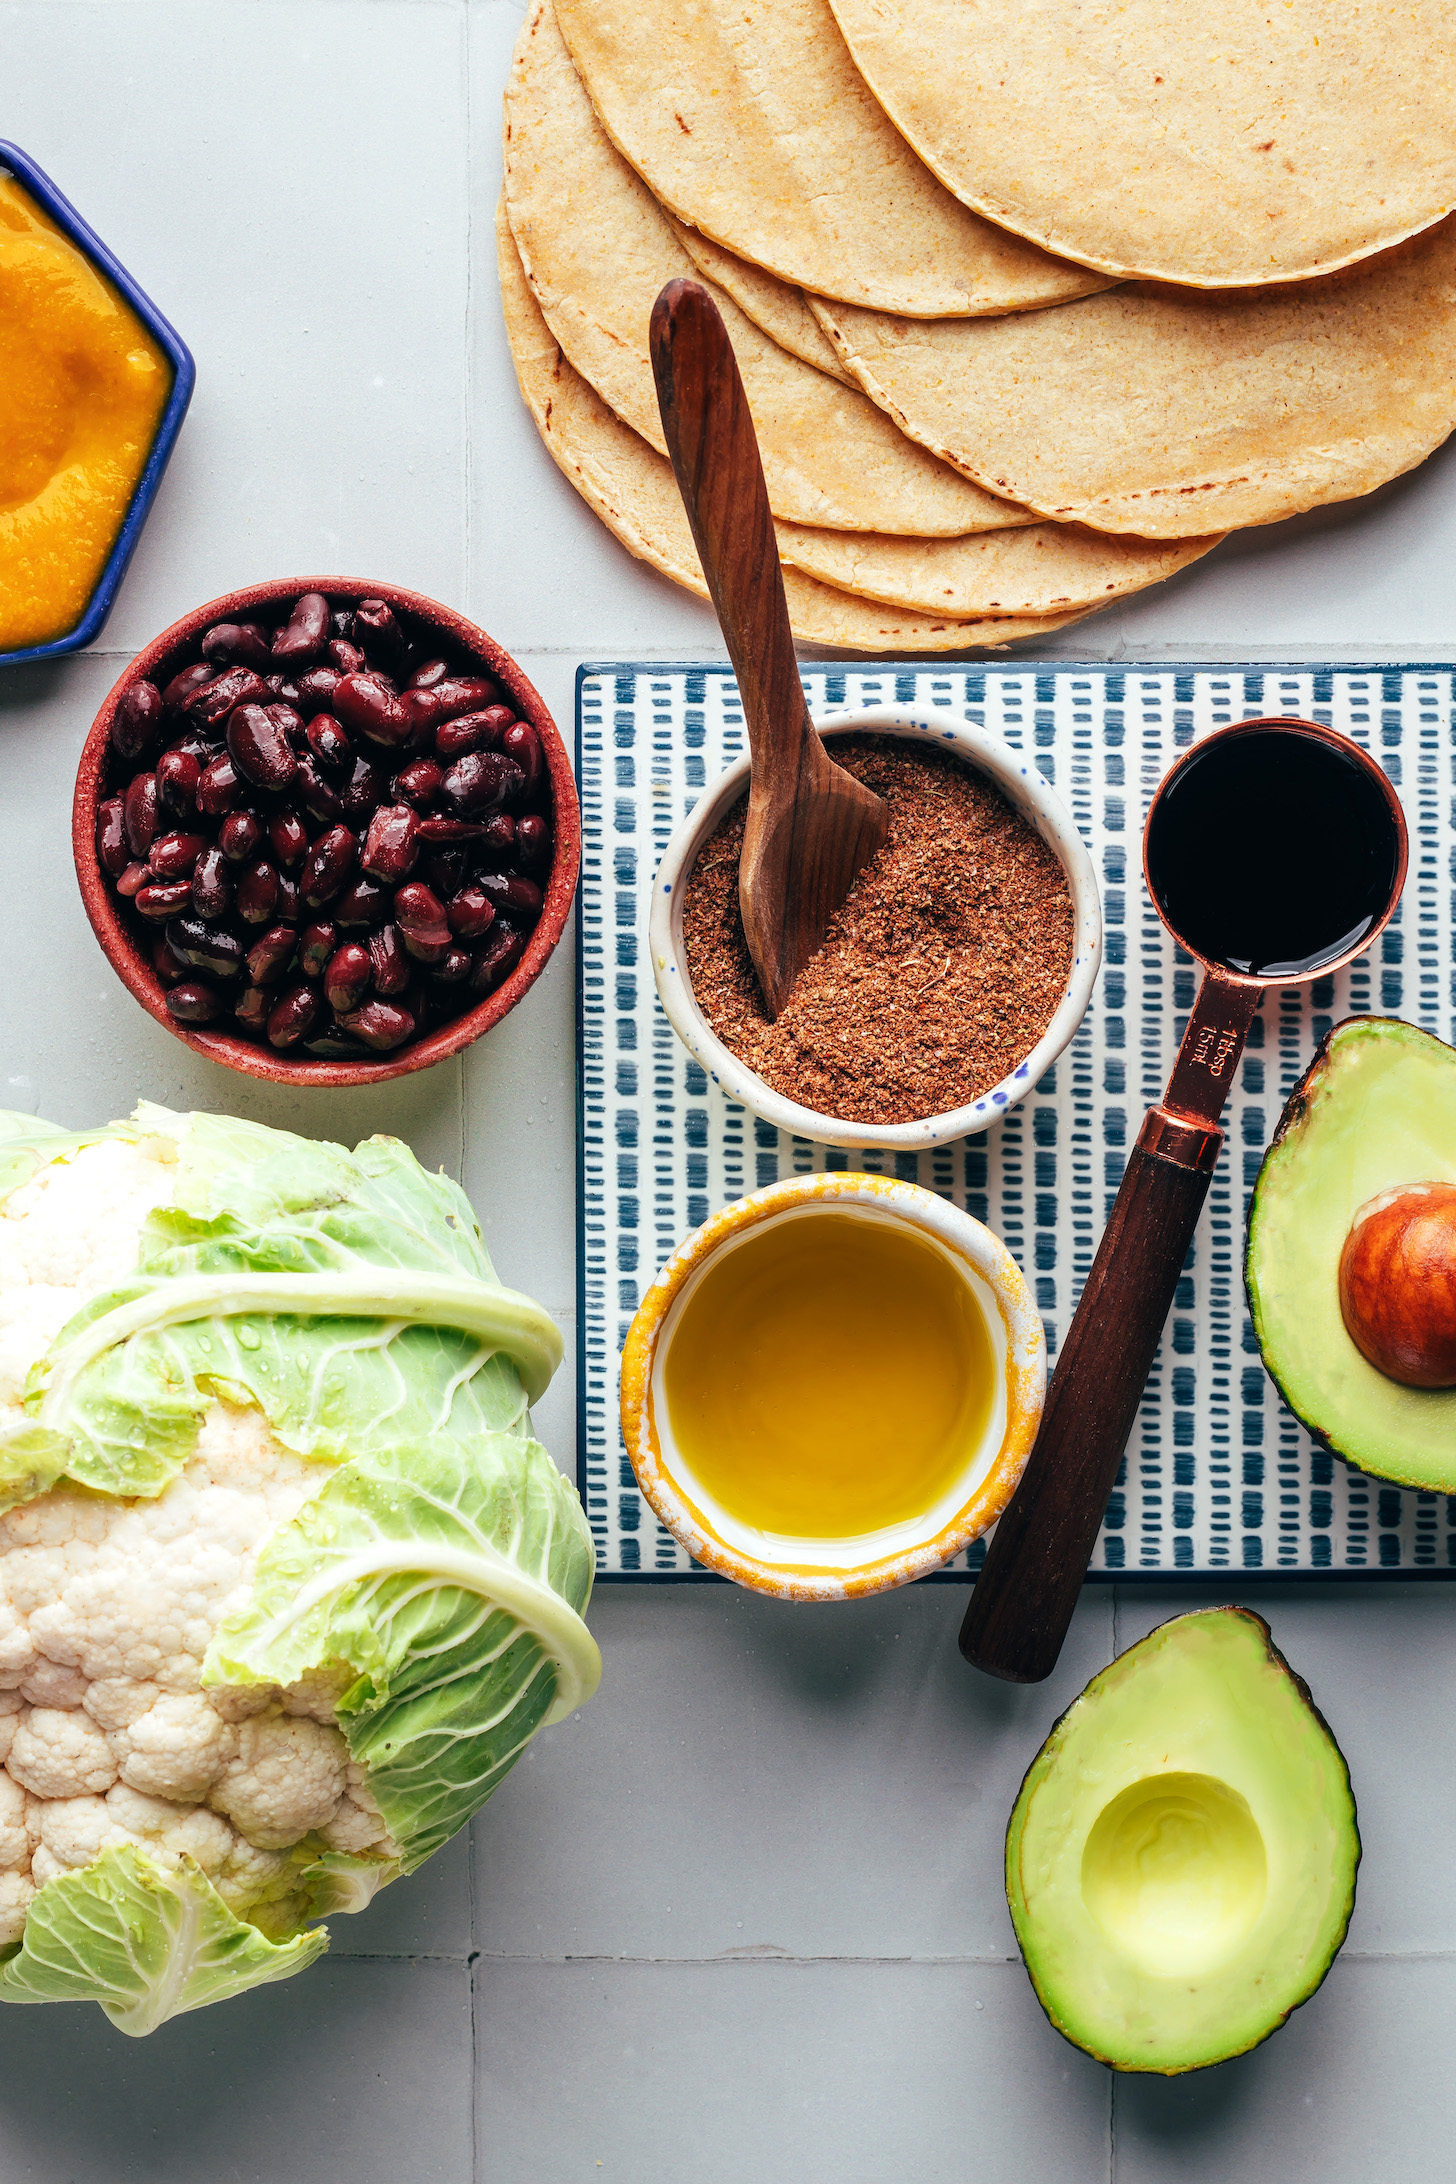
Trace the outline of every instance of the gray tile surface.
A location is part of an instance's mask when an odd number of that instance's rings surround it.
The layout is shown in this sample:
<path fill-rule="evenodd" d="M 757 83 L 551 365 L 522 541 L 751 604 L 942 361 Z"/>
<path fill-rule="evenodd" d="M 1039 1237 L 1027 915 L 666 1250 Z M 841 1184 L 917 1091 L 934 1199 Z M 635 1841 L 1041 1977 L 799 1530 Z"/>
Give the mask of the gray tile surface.
<path fill-rule="evenodd" d="M 1113 1649 L 1113 1598 L 1089 1594 L 1058 1678 L 1033 1692 L 983 1682 L 955 1658 L 960 1589 L 929 1588 L 848 1609 L 794 1610 L 717 1589 L 605 1590 L 592 1610 L 608 1673 L 593 1707 L 543 1738 L 463 1842 L 336 1932 L 336 1955 L 300 1979 L 126 2043 L 91 2009 L 0 2014 L 0 2176 L 50 2184 L 346 2184 L 726 2180 L 1102 2180 L 1422 2179 L 1451 2172 L 1443 2069 L 1456 2029 L 1452 1594 L 1441 1588 L 1277 1589 L 1249 1590 L 1350 1754 L 1367 1849 L 1351 1942 L 1324 1991 L 1258 2054 L 1189 2081 L 1112 2081 L 1049 2031 L 1015 1962 L 999 1882 L 1000 1833 L 1020 1776 L 1061 1705 Z M 288 1096 L 198 1062 L 135 1008 L 97 953 L 73 888 L 67 844 L 71 775 L 85 729 L 126 655 L 186 608 L 238 581 L 320 567 L 393 578 L 463 606 L 518 655 L 570 734 L 574 670 L 582 657 L 720 655 L 709 611 L 637 565 L 590 517 L 543 452 L 516 396 L 498 316 L 492 237 L 499 94 L 520 12 L 515 0 L 0 0 L 4 126 L 95 222 L 196 349 L 199 394 L 102 650 L 70 665 L 0 678 L 0 878 L 10 915 L 0 955 L 0 1102 L 82 1123 L 135 1100 L 224 1106 L 324 1136 L 392 1129 L 466 1181 L 504 1278 L 543 1298 L 568 1332 L 568 1362 L 536 1416 L 564 1462 L 574 1449 L 573 994 L 566 948 L 522 1009 L 462 1062 L 357 1095 Z M 1174 583 L 1056 641 L 1064 656 L 1211 658 L 1456 657 L 1456 452 L 1373 497 L 1233 540 Z M 1126 1587 L 1114 1606 L 1121 1645 L 1191 1599 Z M 478 2105 L 472 2142 L 472 1976 Z"/>

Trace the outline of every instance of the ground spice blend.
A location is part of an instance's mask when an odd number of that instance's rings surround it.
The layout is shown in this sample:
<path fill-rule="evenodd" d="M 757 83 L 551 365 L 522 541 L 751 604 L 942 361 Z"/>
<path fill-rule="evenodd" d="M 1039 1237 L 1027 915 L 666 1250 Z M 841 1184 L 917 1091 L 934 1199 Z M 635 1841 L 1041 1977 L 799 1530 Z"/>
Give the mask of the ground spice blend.
<path fill-rule="evenodd" d="M 738 804 L 704 845 L 684 897 L 683 932 L 693 995 L 714 1031 L 734 1055 L 782 1096 L 828 1116 L 877 1127 L 924 1119 L 967 1105 L 1006 1077 L 1034 1049 L 1060 1001 L 1072 966 L 1074 923 L 1069 888 L 1059 859 L 989 781 L 947 754 L 896 739 L 852 736 L 833 739 L 833 758 L 887 800 L 890 816 L 887 843 L 859 877 L 776 1022 L 768 1022 L 743 932 L 737 878 L 746 802 Z"/>

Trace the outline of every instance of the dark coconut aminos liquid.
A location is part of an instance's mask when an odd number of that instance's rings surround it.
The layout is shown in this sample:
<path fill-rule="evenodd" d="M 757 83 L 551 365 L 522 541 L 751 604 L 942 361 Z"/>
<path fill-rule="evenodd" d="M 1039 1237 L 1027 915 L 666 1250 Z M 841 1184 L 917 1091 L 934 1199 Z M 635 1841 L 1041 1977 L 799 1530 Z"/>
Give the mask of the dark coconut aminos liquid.
<path fill-rule="evenodd" d="M 1215 740 L 1188 762 L 1159 803 L 1145 849 L 1151 892 L 1177 935 L 1203 960 L 1245 974 L 1292 978 L 1311 974 L 1352 948 L 1383 914 L 1395 889 L 1399 842 L 1382 790 L 1360 763 L 1322 741 L 1287 730 L 1256 730 Z"/>

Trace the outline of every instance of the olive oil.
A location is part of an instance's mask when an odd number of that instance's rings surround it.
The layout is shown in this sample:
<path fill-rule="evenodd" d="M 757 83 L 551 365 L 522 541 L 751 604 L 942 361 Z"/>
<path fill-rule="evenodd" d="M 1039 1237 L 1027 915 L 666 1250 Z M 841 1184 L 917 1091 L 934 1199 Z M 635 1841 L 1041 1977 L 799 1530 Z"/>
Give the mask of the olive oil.
<path fill-rule="evenodd" d="M 979 1300 L 952 1256 L 925 1235 L 885 1215 L 808 1207 L 756 1227 L 711 1262 L 681 1303 L 667 1348 L 662 1380 L 673 1439 L 683 1463 L 707 1495 L 737 1521 L 763 1532 L 806 1539 L 853 1538 L 925 1516 L 968 1474 L 993 1419 L 1005 1372 Z"/>

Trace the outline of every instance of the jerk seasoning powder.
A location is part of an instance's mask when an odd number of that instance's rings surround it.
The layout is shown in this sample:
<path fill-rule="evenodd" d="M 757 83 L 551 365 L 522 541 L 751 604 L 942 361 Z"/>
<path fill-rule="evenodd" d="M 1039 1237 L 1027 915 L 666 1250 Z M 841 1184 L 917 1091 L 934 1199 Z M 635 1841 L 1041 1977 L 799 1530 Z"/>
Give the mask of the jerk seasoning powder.
<path fill-rule="evenodd" d="M 1069 889 L 1059 859 L 989 781 L 950 755 L 895 739 L 836 737 L 832 756 L 889 804 L 888 841 L 859 876 L 776 1022 L 768 1021 L 740 920 L 737 878 L 747 800 L 736 805 L 705 844 L 687 886 L 683 931 L 693 996 L 714 1031 L 733 1054 L 781 1096 L 831 1117 L 877 1127 L 922 1120 L 969 1104 L 1012 1072 L 1036 1046 L 1061 1000 L 1071 968 L 1074 927 Z"/>

